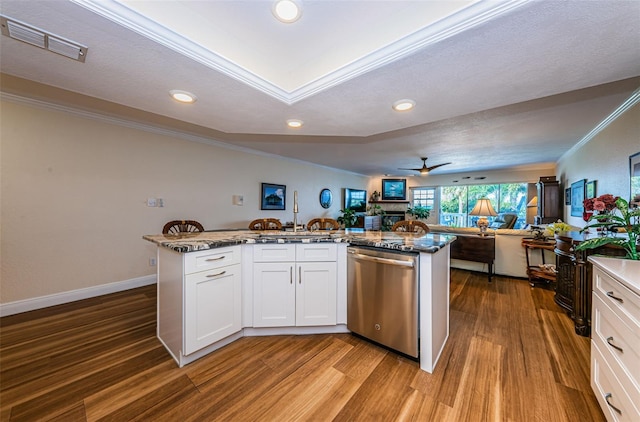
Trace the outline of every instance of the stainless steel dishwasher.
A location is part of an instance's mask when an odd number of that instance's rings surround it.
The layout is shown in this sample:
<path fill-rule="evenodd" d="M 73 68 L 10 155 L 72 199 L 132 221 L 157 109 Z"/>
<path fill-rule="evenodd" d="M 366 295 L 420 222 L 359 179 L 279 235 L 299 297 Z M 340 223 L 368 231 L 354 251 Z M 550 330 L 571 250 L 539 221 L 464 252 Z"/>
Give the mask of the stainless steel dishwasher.
<path fill-rule="evenodd" d="M 407 355 L 415 358 L 419 356 L 418 291 L 418 254 L 414 253 L 399 252 L 363 247 L 348 247 L 347 252 L 348 288 L 347 295 L 348 303 L 347 326 L 352 332 Z"/>

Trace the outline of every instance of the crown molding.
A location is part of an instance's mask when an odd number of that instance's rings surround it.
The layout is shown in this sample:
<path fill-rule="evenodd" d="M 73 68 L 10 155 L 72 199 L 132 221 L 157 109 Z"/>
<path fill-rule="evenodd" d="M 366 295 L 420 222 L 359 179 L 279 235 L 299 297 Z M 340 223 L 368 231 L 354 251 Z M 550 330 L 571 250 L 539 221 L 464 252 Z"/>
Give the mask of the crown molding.
<path fill-rule="evenodd" d="M 388 45 L 317 79 L 311 81 L 292 91 L 287 91 L 276 84 L 254 73 L 218 54 L 209 50 L 115 1 L 107 2 L 100 0 L 72 0 L 70 1 L 156 42 L 208 67 L 262 92 L 288 105 L 292 105 L 302 100 L 371 71 L 408 56 L 425 47 L 434 44 L 510 12 L 530 2 L 530 0 L 514 0 L 480 1 L 414 33 Z"/>
<path fill-rule="evenodd" d="M 609 115 L 596 126 L 577 143 L 560 157 L 557 162 L 560 162 L 573 154 L 590 141 L 602 131 L 615 121 L 619 117 L 627 111 L 639 103 L 640 103 L 640 87 L 634 91 L 632 95 Z"/>

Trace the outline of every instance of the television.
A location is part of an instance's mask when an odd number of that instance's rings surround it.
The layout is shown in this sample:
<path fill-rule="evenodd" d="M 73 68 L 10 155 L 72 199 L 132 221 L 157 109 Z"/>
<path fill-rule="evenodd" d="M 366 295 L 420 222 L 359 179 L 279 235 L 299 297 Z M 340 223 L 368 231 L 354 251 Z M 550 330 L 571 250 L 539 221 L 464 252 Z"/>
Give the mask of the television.
<path fill-rule="evenodd" d="M 367 194 L 366 190 L 345 188 L 344 193 L 344 209 L 350 209 L 356 212 L 366 212 L 367 200 Z"/>

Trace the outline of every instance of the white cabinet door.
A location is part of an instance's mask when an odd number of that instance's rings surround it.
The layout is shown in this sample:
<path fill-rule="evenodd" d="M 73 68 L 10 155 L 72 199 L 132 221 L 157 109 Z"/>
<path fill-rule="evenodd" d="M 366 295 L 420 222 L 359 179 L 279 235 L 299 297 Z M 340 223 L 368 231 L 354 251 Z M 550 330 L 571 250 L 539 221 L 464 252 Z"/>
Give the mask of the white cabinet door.
<path fill-rule="evenodd" d="M 185 347 L 184 356 L 198 350 L 241 330 L 241 266 L 237 264 L 221 268 L 190 274 L 185 277 Z"/>
<path fill-rule="evenodd" d="M 253 327 L 272 327 L 295 326 L 295 315 L 296 303 L 294 262 L 254 262 L 253 269 L 254 306 Z"/>
<path fill-rule="evenodd" d="M 296 316 L 295 325 L 300 326 L 310 326 L 335 325 L 337 320 L 337 308 L 336 304 L 337 288 L 337 266 L 336 262 L 306 262 L 296 264 Z"/>

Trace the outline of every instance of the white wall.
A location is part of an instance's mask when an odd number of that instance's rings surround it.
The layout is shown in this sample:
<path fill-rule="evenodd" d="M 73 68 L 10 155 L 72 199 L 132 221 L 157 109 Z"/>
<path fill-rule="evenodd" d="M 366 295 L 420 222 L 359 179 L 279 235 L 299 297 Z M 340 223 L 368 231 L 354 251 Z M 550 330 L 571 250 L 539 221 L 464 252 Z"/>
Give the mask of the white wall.
<path fill-rule="evenodd" d="M 566 188 L 579 179 L 597 180 L 596 191 L 597 196 L 607 193 L 622 197 L 629 200 L 630 190 L 629 156 L 640 152 L 640 105 L 636 105 L 619 117 L 589 141 L 582 146 L 562 157 L 558 164 L 558 177 Z M 581 217 L 571 217 L 569 205 L 564 207 L 565 222 L 578 227 L 584 227 L 585 223 Z"/>
<path fill-rule="evenodd" d="M 259 155 L 181 139 L 177 135 L 160 134 L 56 110 L 35 107 L 29 104 L 2 101 L 1 145 L 1 279 L 0 300 L 1 304 L 114 283 L 155 274 L 155 268 L 149 266 L 149 258 L 155 256 L 155 246 L 141 239 L 143 235 L 160 233 L 165 222 L 175 219 L 192 219 L 200 221 L 206 228 L 245 228 L 253 218 L 274 217 L 284 222 L 292 220 L 293 190 L 299 193 L 299 222 L 322 216 L 338 217 L 342 201 L 342 187 L 365 188 L 369 179 L 365 177 L 274 157 Z M 260 182 L 283 184 L 287 186 L 287 211 L 260 211 Z M 335 196 L 332 207 L 326 210 L 319 206 L 319 193 L 324 188 L 330 188 Z M 162 197 L 165 203 L 165 208 L 146 207 L 147 197 Z M 244 195 L 244 206 L 232 206 L 232 195 Z"/>

